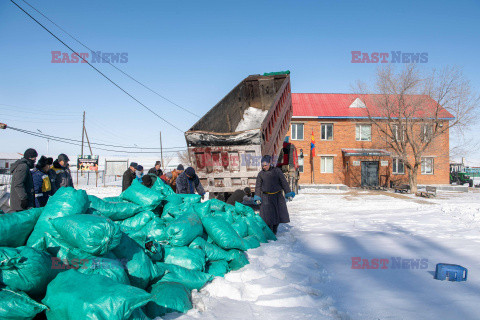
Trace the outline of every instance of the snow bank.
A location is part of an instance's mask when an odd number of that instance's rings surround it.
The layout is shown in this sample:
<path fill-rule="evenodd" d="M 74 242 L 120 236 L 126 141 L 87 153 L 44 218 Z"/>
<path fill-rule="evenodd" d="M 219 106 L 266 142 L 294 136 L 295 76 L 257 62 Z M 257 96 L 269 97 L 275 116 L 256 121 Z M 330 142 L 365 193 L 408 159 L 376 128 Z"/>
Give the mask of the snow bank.
<path fill-rule="evenodd" d="M 247 130 L 251 130 L 260 128 L 261 125 L 268 112 L 268 110 L 263 111 L 260 109 L 252 107 L 249 107 L 244 113 L 242 119 L 237 126 L 235 130 L 235 132 L 243 131 Z"/>

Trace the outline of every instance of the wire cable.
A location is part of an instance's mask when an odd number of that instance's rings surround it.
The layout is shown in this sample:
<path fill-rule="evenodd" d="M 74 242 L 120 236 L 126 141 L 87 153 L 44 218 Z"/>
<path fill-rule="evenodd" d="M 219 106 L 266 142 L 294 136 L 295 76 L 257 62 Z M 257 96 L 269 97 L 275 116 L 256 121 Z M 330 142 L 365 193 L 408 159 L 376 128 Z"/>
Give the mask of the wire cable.
<path fill-rule="evenodd" d="M 76 52 L 69 46 L 54 34 L 47 28 L 32 16 L 14 1 L 9 0 L 14 4 L 22 11 L 26 14 L 39 25 L 56 39 L 66 47 L 80 58 L 92 68 L 96 71 L 111 83 L 139 104 L 156 116 L 174 128 L 183 133 L 184 131 L 176 126 L 175 125 L 159 115 L 150 108 L 144 104 L 116 83 L 85 59 Z"/>
<path fill-rule="evenodd" d="M 187 112 L 199 118 L 200 116 L 181 106 L 152 89 L 139 81 L 108 61 L 101 57 L 102 60 L 138 84 L 160 97 L 166 101 Z M 94 50 L 90 49 L 87 45 L 83 43 L 56 23 L 49 18 L 44 14 L 34 7 L 31 4 L 24 0 L 21 0 L 26 4 L 58 28 L 78 43 L 90 51 L 94 53 Z"/>

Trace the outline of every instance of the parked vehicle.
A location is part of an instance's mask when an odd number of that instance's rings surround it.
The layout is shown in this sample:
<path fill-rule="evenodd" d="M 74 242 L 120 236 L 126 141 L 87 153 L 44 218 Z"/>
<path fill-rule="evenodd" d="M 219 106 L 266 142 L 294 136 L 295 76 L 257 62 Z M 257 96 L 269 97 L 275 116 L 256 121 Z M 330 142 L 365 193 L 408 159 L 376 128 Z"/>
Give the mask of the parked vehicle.
<path fill-rule="evenodd" d="M 288 130 L 293 112 L 291 98 L 291 92 L 289 72 L 259 75 L 250 75 L 242 81 L 207 113 L 189 130 L 185 134 L 190 159 L 206 191 L 216 195 L 224 192 L 225 199 L 237 189 L 249 186 L 254 191 L 256 177 L 261 168 L 260 162 L 262 155 L 271 155 L 273 159 L 277 159 L 283 147 L 283 141 Z M 298 169 L 295 151 L 295 162 Z"/>
<path fill-rule="evenodd" d="M 468 183 L 470 187 L 473 187 L 473 179 L 466 173 L 464 164 L 462 163 L 451 163 L 450 166 L 450 183 L 452 184 L 454 183 L 462 185 L 466 183 Z"/>

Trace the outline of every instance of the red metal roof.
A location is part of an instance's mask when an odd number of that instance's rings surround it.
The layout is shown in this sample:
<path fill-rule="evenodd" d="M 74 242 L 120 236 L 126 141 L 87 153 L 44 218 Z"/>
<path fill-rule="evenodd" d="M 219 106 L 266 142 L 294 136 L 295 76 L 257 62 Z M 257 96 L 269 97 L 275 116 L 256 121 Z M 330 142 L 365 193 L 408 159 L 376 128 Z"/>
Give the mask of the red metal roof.
<path fill-rule="evenodd" d="M 293 117 L 339 118 L 364 118 L 368 117 L 367 108 L 350 108 L 350 105 L 358 98 L 367 105 L 373 117 L 385 117 L 385 112 L 379 109 L 376 105 L 376 101 L 385 97 L 382 95 L 371 94 L 367 95 L 351 94 L 321 93 L 292 93 Z M 415 117 L 434 117 L 434 111 L 436 108 L 436 103 L 431 97 L 420 95 L 408 95 L 406 99 L 421 101 L 423 106 L 415 112 Z M 454 116 L 446 110 L 441 108 L 438 117 L 442 119 L 454 120 Z"/>

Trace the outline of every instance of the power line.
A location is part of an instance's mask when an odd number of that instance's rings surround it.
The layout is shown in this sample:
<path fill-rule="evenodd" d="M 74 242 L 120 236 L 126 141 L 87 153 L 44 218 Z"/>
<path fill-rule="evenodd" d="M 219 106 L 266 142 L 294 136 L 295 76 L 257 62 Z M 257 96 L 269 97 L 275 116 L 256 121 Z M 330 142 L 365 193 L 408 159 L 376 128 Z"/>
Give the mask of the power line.
<path fill-rule="evenodd" d="M 76 142 L 68 141 L 73 139 L 54 137 L 49 138 L 48 136 L 26 130 L 21 129 L 7 126 L 7 129 L 10 129 L 16 131 L 33 136 L 40 138 L 47 139 L 71 145 L 77 146 L 81 146 L 81 144 Z M 137 151 L 119 150 L 107 149 L 98 147 L 94 147 L 99 150 L 120 153 L 136 153 L 153 154 L 157 154 L 160 152 L 158 151 Z M 168 153 L 174 153 L 186 150 L 188 148 L 182 148 L 184 149 L 174 150 L 168 150 L 164 152 Z"/>
<path fill-rule="evenodd" d="M 79 140 L 68 138 L 59 137 L 41 133 L 42 134 L 24 129 L 15 128 L 11 127 L 6 127 L 14 130 L 21 131 L 25 133 L 34 134 L 40 135 L 46 138 L 53 139 L 60 139 L 73 142 L 81 142 L 81 140 Z M 154 150 L 160 150 L 160 148 L 156 147 L 137 147 L 116 145 L 97 143 L 91 142 L 93 143 L 89 143 L 93 145 L 98 145 L 102 146 L 119 148 L 128 149 L 138 149 L 143 150 L 141 149 Z M 175 149 L 184 149 L 184 147 L 170 147 L 166 148 L 163 148 L 168 150 Z"/>
<path fill-rule="evenodd" d="M 14 1 L 9 0 L 14 4 L 22 11 L 26 14 L 39 25 L 56 39 L 66 47 L 80 58 L 92 68 L 96 71 L 111 83 L 139 104 L 156 116 L 174 128 L 183 133 L 184 131 L 173 124 L 159 115 L 132 95 L 125 90 L 89 62 L 82 57 L 69 46 L 54 34 L 47 28 L 37 20 L 21 7 Z"/>
<path fill-rule="evenodd" d="M 106 60 L 101 57 L 102 60 L 107 63 L 118 71 L 145 88 L 160 97 L 166 101 L 187 112 L 199 118 L 200 116 L 181 106 L 152 89 L 139 81 L 114 65 L 107 60 Z M 38 13 L 73 39 L 78 43 L 90 51 L 94 53 L 94 50 L 90 49 L 87 45 L 83 43 L 64 29 L 41 12 L 26 1 L 22 0 L 25 3 Z"/>

